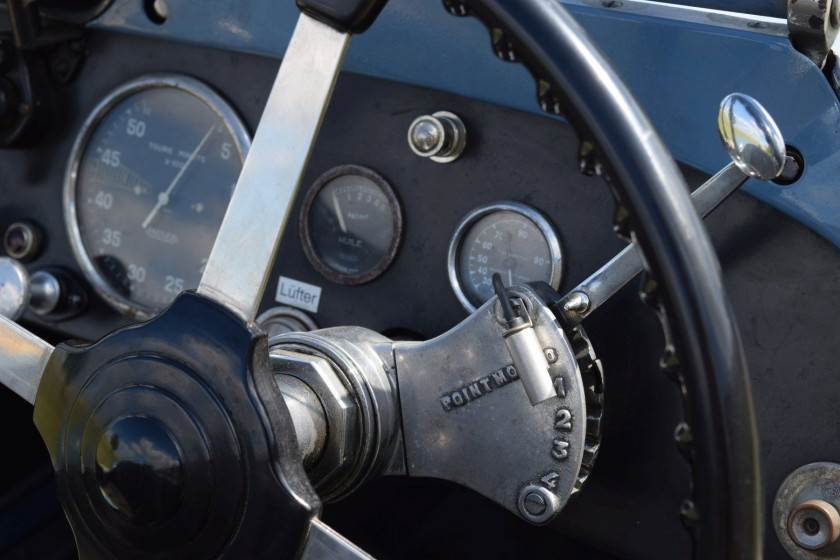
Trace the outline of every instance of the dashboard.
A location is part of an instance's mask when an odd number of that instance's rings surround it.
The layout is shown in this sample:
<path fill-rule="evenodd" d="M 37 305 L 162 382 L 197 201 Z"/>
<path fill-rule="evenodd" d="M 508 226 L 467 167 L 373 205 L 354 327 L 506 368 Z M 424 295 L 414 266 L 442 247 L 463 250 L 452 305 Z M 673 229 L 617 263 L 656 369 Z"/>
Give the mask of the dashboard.
<path fill-rule="evenodd" d="M 345 71 L 340 77 L 278 249 L 260 311 L 266 328 L 362 326 L 398 340 L 428 340 L 452 328 L 491 295 L 490 275 L 497 271 L 508 284 L 542 279 L 566 293 L 626 246 L 612 231 L 614 201 L 600 179 L 580 174 L 575 156 L 579 141 L 564 121 L 469 96 Z M 33 149 L 0 151 L 0 231 L 23 221 L 35 230 L 41 243 L 25 264 L 31 275 L 44 270 L 63 277 L 78 300 L 58 313 L 27 311 L 20 322 L 50 340 L 92 340 L 158 312 L 181 290 L 195 288 L 280 63 L 272 57 L 94 28 L 85 32 L 84 61 L 74 79 L 59 88 L 51 133 Z M 324 512 L 327 521 L 371 553 L 394 558 L 411 535 L 412 508 L 376 508 L 377 499 L 416 500 L 423 524 L 451 553 L 481 558 L 493 550 L 517 550 L 551 558 L 557 530 L 620 556 L 666 557 L 691 548 L 676 512 L 689 487 L 689 467 L 673 443 L 673 429 L 682 416 L 678 391 L 657 369 L 662 334 L 655 316 L 639 304 L 635 281 L 585 324 L 607 376 L 603 450 L 586 491 L 562 513 L 555 527 L 543 530 L 527 526 L 467 491 L 416 481 L 380 480 Z M 750 363 L 762 440 L 765 496 L 773 496 L 781 481 L 800 464 L 830 458 L 840 424 L 832 342 L 840 326 L 840 300 L 835 292 L 840 266 L 836 246 L 790 216 L 751 196 L 737 192 L 706 221 L 718 251 Z M 443 162 L 419 155 L 409 144 L 418 117 L 456 118 L 467 139 L 455 159 Z M 713 157 L 681 164 L 692 189 L 710 177 Z M 431 541 L 414 543 L 424 557 L 446 556 Z M 435 519 L 457 510 L 456 529 L 447 532 Z M 781 548 L 767 528 L 768 557 L 781 557 Z M 495 528 L 478 546 L 469 539 L 483 527 Z M 804 433 L 796 428 L 818 417 L 820 428 Z"/>

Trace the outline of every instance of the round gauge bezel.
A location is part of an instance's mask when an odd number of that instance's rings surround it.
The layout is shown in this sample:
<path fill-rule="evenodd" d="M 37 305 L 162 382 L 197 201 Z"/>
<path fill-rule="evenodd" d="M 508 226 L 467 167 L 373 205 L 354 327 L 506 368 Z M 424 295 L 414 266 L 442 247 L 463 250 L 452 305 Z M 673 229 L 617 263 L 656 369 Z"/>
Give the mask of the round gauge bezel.
<path fill-rule="evenodd" d="M 251 144 L 251 137 L 244 123 L 232 106 L 209 86 L 194 78 L 183 74 L 148 74 L 125 83 L 108 93 L 96 106 L 85 120 L 73 144 L 64 181 L 63 194 L 64 216 L 73 253 L 84 275 L 104 301 L 119 312 L 135 319 L 144 320 L 155 316 L 160 310 L 133 301 L 119 294 L 98 271 L 88 253 L 81 235 L 76 208 L 76 194 L 79 169 L 90 140 L 97 127 L 116 105 L 131 95 L 154 88 L 172 88 L 189 93 L 204 103 L 217 115 L 232 134 L 236 148 L 244 162 Z"/>
<path fill-rule="evenodd" d="M 319 273 L 332 282 L 343 285 L 360 285 L 371 281 L 383 274 L 390 266 L 396 257 L 403 237 L 404 224 L 402 206 L 395 192 L 386 179 L 372 169 L 357 164 L 349 164 L 332 168 L 320 176 L 307 191 L 301 208 L 300 219 L 300 233 L 301 243 L 308 260 Z M 394 226 L 394 233 L 386 253 L 374 267 L 361 274 L 349 275 L 337 271 L 324 262 L 316 251 L 311 237 L 310 218 L 312 207 L 320 191 L 333 180 L 346 175 L 357 175 L 374 182 L 386 197 Z"/>
<path fill-rule="evenodd" d="M 563 266 L 563 256 L 559 236 L 555 228 L 545 215 L 538 210 L 526 204 L 512 201 L 502 201 L 479 207 L 471 211 L 461 220 L 450 242 L 448 253 L 447 269 L 451 286 L 458 300 L 467 312 L 473 313 L 478 307 L 471 301 L 464 287 L 459 271 L 459 260 L 461 253 L 464 236 L 477 221 L 486 216 L 496 212 L 507 211 L 516 213 L 532 221 L 541 232 L 548 245 L 551 261 L 551 272 L 549 284 L 556 290 L 559 286 L 562 278 Z"/>

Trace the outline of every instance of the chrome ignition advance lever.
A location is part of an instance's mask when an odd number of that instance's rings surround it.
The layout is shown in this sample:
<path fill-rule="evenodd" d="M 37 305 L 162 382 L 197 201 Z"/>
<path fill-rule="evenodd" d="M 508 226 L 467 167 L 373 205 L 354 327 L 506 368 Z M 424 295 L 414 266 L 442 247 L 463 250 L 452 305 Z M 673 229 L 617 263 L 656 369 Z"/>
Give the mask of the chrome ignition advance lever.
<path fill-rule="evenodd" d="M 758 101 L 744 94 L 733 93 L 723 99 L 718 112 L 718 130 L 722 143 L 733 161 L 690 194 L 697 213 L 702 217 L 707 216 L 750 178 L 768 181 L 776 179 L 796 177 L 801 171 L 799 162 L 787 154 L 784 139 L 778 127 L 770 115 Z M 566 295 L 560 302 L 558 308 L 569 324 L 576 325 L 613 296 L 643 270 L 641 256 L 635 244 L 631 244 Z"/>

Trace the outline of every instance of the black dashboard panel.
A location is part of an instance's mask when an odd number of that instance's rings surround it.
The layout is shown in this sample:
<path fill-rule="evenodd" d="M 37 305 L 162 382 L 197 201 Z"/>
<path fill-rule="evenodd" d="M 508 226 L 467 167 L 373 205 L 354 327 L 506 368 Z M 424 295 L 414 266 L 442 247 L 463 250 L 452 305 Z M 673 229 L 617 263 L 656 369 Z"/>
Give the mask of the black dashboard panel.
<path fill-rule="evenodd" d="M 261 311 L 275 305 L 273 297 L 280 275 L 322 287 L 319 311 L 312 316 L 320 326 L 359 325 L 397 337 L 430 338 L 443 332 L 466 317 L 449 284 L 446 263 L 449 240 L 463 216 L 477 206 L 500 200 L 522 201 L 543 211 L 556 226 L 563 244 L 565 267 L 560 293 L 569 290 L 623 247 L 612 231 L 613 200 L 601 180 L 577 173 L 575 136 L 565 123 L 448 94 L 352 75 L 341 76 L 276 258 Z M 840 265 L 835 249 L 797 222 L 744 195 L 735 195 L 706 221 L 717 246 L 740 325 L 751 368 L 762 442 L 765 496 L 772 496 L 784 476 L 803 463 L 826 459 L 840 425 L 834 409 L 840 396 L 834 392 L 832 339 L 840 327 L 840 303 L 836 294 Z M 679 520 L 680 501 L 689 494 L 688 466 L 673 443 L 673 427 L 683 418 L 677 389 L 657 368 L 663 337 L 656 317 L 638 301 L 635 281 L 585 323 L 606 372 L 606 409 L 602 451 L 585 492 L 562 513 L 556 527 L 614 552 L 686 557 L 691 543 Z M 27 267 L 60 266 L 79 274 L 66 236 L 60 195 L 72 143 L 84 119 L 102 97 L 120 84 L 147 73 L 174 72 L 196 77 L 214 88 L 236 108 L 253 133 L 279 64 L 276 60 L 102 32 L 89 33 L 89 55 L 77 80 L 59 90 L 59 116 L 49 137 L 35 150 L 0 152 L 0 228 L 27 217 L 43 227 L 47 240 L 41 255 Z M 383 479 L 326 511 L 327 521 L 375 555 L 397 557 L 417 525 L 431 527 L 443 508 L 459 512 L 445 530 L 436 522 L 430 536 L 449 540 L 452 550 L 436 550 L 432 539 L 414 549 L 427 557 L 489 557 L 518 539 L 535 539 L 522 549 L 532 556 L 558 557 L 550 529 L 534 529 L 467 491 L 420 481 Z M 323 172 L 343 164 L 359 164 L 377 171 L 392 185 L 404 208 L 404 239 L 392 266 L 368 284 L 348 286 L 331 283 L 313 268 L 300 245 L 298 216 L 305 191 Z M 417 115 L 449 109 L 465 121 L 469 134 L 466 152 L 455 163 L 441 164 L 414 156 L 406 142 L 406 129 Z M 89 308 L 73 319 L 53 324 L 27 314 L 23 323 L 55 342 L 67 338 L 93 339 L 130 322 L 91 293 Z M 424 507 L 379 507 L 383 500 L 416 500 Z M 766 531 L 768 558 L 782 553 L 768 524 Z M 707 177 L 686 169 L 688 182 L 695 187 Z M 798 428 L 819 417 L 821 429 L 808 433 Z"/>

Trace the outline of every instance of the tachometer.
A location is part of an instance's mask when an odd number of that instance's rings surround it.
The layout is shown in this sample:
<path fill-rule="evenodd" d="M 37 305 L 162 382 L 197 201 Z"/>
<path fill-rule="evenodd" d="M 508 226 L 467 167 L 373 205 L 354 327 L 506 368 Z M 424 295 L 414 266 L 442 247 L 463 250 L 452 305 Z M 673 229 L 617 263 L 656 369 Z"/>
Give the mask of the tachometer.
<path fill-rule="evenodd" d="M 180 75 L 152 75 L 126 83 L 108 95 L 89 116 L 73 148 L 66 177 L 64 194 L 65 214 L 73 250 L 84 273 L 102 297 L 120 311 L 138 318 L 147 318 L 169 304 L 180 291 L 197 287 L 251 142 L 246 129 L 232 108 L 216 93 L 199 81 Z"/>
<path fill-rule="evenodd" d="M 448 256 L 448 272 L 453 290 L 464 308 L 471 312 L 493 296 L 492 276 L 495 272 L 500 274 L 506 286 L 535 281 L 545 281 L 555 289 L 559 287 L 562 270 L 562 256 L 559 239 L 555 230 L 546 217 L 532 207 L 517 202 L 501 202 L 478 208 L 468 214 L 459 225 L 450 244 Z"/>

